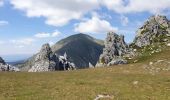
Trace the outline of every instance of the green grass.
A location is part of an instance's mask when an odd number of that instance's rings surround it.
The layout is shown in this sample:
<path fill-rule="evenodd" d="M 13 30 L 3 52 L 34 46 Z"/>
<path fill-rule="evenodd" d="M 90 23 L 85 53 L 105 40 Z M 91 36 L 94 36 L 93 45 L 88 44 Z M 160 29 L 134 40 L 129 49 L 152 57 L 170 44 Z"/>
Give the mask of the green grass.
<path fill-rule="evenodd" d="M 130 63 L 132 63 L 136 60 L 141 63 L 145 63 L 155 59 L 158 58 L 158 59 L 162 57 L 167 58 L 169 58 L 170 56 L 168 56 L 170 53 L 169 54 L 170 48 L 169 46 L 168 48 L 166 44 L 170 42 L 165 43 L 167 42 L 156 42 L 151 45 L 139 48 L 140 47 L 136 47 L 133 43 L 131 46 L 132 48 L 137 49 L 137 53 L 140 54 L 135 57 L 133 57 L 135 58 L 127 61 Z M 165 37 L 169 40 L 170 40 L 170 37 Z M 162 50 L 158 52 L 156 52 L 158 50 Z M 162 39 L 164 36 L 161 36 Z M 154 53 L 151 52 L 155 51 Z"/>
<path fill-rule="evenodd" d="M 0 73 L 0 100 L 92 100 L 99 94 L 108 94 L 115 97 L 113 100 L 170 100 L 170 72 L 160 72 L 155 75 L 150 74 L 142 68 L 143 64 L 138 63 L 138 64 L 123 65 L 119 65 L 119 67 L 111 67 L 103 68 L 89 69 L 81 70 L 66 72 L 57 72 L 35 73 Z M 134 80 L 140 82 L 136 85 L 133 84 Z"/>
<path fill-rule="evenodd" d="M 114 97 L 113 100 L 170 100 L 170 70 L 168 71 L 163 70 L 163 68 L 170 67 L 170 63 L 169 65 L 162 63 L 156 66 L 156 68 L 162 68 L 159 72 L 152 74 L 151 71 L 146 69 L 146 67 L 151 68 L 154 66 L 149 66 L 150 61 L 156 62 L 158 60 L 166 60 L 170 62 L 170 48 L 166 48 L 161 52 L 153 55 L 140 62 L 131 64 L 108 67 L 89 69 L 71 71 L 59 72 L 55 72 L 33 73 L 22 72 L 14 73 L 10 73 L 6 72 L 0 73 L 0 100 L 93 100 L 97 95 L 102 94 L 106 94 Z M 138 84 L 132 84 L 137 80 Z"/>

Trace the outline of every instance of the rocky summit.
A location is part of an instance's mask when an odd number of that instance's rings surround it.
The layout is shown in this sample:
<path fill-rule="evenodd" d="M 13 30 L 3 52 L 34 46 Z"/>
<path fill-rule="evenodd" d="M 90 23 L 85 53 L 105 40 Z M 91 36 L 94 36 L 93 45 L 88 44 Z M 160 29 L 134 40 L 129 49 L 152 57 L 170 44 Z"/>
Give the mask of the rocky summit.
<path fill-rule="evenodd" d="M 16 67 L 12 66 L 8 64 L 0 57 L 0 71 L 11 71 L 16 72 L 21 71 Z"/>
<path fill-rule="evenodd" d="M 119 36 L 119 35 L 113 32 L 109 32 L 107 35 L 107 37 L 105 41 L 105 49 L 104 47 L 103 52 L 100 56 L 98 64 L 95 66 L 108 66 L 120 64 L 126 64 L 127 62 L 128 61 L 124 59 L 124 56 L 128 54 L 129 53 L 128 46 L 125 42 L 124 40 L 124 36 L 122 35 Z"/>
<path fill-rule="evenodd" d="M 165 37 L 166 37 L 170 36 L 170 21 L 165 17 L 167 16 L 156 15 L 151 17 L 144 23 L 144 25 L 140 28 L 138 29 L 137 34 L 134 41 L 134 44 L 139 47 L 150 45 L 156 42 L 166 41 Z"/>

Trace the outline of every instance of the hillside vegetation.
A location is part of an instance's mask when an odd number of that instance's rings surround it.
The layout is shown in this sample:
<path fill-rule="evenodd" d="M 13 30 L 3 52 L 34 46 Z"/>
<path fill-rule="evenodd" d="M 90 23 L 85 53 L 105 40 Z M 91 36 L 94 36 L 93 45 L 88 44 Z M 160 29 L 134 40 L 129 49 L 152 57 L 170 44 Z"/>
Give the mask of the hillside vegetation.
<path fill-rule="evenodd" d="M 0 73 L 0 100 L 93 100 L 99 95 L 109 95 L 111 98 L 100 99 L 103 100 L 161 100 L 170 100 L 170 61 L 170 52 L 169 54 L 170 47 L 165 47 L 162 52 L 156 53 L 154 55 L 147 57 L 143 60 L 137 63 L 124 65 L 120 65 L 109 67 L 90 69 L 70 71 L 58 72 L 29 73 L 24 72 L 18 73 Z"/>

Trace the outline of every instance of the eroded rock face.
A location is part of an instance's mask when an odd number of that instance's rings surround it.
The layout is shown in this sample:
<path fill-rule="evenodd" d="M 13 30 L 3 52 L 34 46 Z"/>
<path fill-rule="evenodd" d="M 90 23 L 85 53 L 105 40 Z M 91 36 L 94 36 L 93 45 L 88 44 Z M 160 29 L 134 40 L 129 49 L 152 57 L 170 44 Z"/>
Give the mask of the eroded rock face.
<path fill-rule="evenodd" d="M 103 54 L 100 55 L 99 61 L 97 65 L 95 66 L 109 66 L 117 64 L 125 64 L 128 62 L 122 57 L 128 53 L 128 47 L 124 40 L 124 36 L 120 35 L 122 36 L 120 36 L 117 34 L 113 32 L 109 32 L 107 35 L 107 37 L 105 41 L 105 48 L 103 50 Z"/>
<path fill-rule="evenodd" d="M 165 17 L 167 16 L 163 16 L 158 15 L 150 17 L 148 21 L 146 21 L 144 25 L 139 29 L 138 29 L 136 38 L 135 38 L 134 42 L 136 46 L 140 47 L 150 45 L 153 43 L 163 41 L 162 39 L 164 39 L 164 37 L 170 36 L 170 25 L 169 20 Z"/>
<path fill-rule="evenodd" d="M 75 64 L 71 62 L 68 61 L 69 58 L 68 57 L 66 53 L 65 52 L 64 56 L 59 56 L 59 59 L 58 70 L 75 70 L 76 68 Z"/>
<path fill-rule="evenodd" d="M 44 44 L 41 49 L 39 53 L 35 56 L 33 61 L 31 63 L 33 64 L 31 68 L 30 70 L 29 68 L 29 72 L 42 72 L 49 71 L 64 70 L 72 70 L 76 69 L 75 64 L 68 61 L 68 58 L 66 53 L 65 52 L 64 56 L 61 56 L 53 53 L 51 49 L 49 44 Z"/>
<path fill-rule="evenodd" d="M 29 71 L 30 72 L 38 72 L 51 71 L 55 71 L 56 67 L 56 61 L 57 61 L 56 57 L 52 52 L 50 47 L 49 44 L 44 44 L 41 49 L 40 51 L 35 57 L 34 65 L 32 67 Z"/>
<path fill-rule="evenodd" d="M 89 68 L 94 68 L 96 66 L 92 65 L 89 61 Z"/>
<path fill-rule="evenodd" d="M 0 71 L 9 71 L 16 72 L 20 71 L 17 67 L 9 65 L 10 64 L 6 64 L 6 63 L 0 56 Z"/>
<path fill-rule="evenodd" d="M 2 64 L 6 64 L 4 60 L 0 57 L 0 63 Z"/>

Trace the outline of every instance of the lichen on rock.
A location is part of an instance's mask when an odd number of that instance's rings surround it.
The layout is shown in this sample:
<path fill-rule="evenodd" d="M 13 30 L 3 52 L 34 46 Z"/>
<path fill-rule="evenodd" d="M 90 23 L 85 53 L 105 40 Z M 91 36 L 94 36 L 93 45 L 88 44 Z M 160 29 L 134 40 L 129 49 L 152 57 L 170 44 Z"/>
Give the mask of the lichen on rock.
<path fill-rule="evenodd" d="M 104 47 L 103 52 L 100 56 L 99 61 L 96 66 L 98 67 L 99 66 L 108 66 L 120 64 L 127 64 L 127 60 L 123 57 L 128 55 L 126 54 L 130 54 L 130 52 L 133 52 L 127 47 L 129 46 L 125 43 L 124 38 L 124 36 L 122 35 L 119 36 L 119 35 L 113 32 L 109 32 L 107 35 L 107 37 L 105 41 L 105 49 Z"/>

